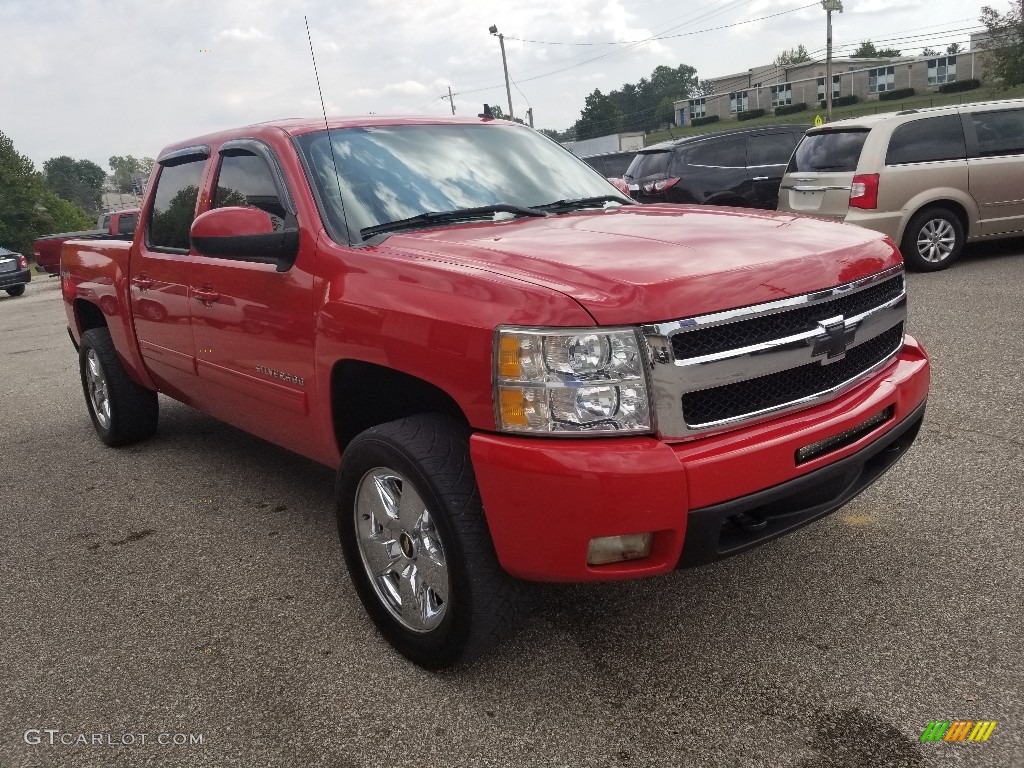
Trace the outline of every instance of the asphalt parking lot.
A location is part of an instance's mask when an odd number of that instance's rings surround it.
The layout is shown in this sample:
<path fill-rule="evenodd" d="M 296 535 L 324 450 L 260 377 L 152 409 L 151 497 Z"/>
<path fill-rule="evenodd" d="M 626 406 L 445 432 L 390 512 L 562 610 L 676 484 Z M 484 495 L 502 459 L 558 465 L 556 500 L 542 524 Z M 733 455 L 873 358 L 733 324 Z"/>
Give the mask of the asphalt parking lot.
<path fill-rule="evenodd" d="M 535 616 L 515 638 L 470 665 L 443 673 L 425 673 L 398 656 L 376 634 L 347 580 L 331 508 L 332 472 L 163 398 L 159 435 L 147 443 L 116 451 L 100 444 L 87 417 L 56 281 L 37 276 L 22 299 L 0 294 L 3 471 L 0 475 L 0 768 L 39 766 L 418 766 L 770 766 L 774 768 L 847 768 L 1024 765 L 1024 500 L 1024 311 L 1024 242 L 976 246 L 949 272 L 910 276 L 911 328 L 933 356 L 933 382 L 926 421 L 916 446 L 882 481 L 833 516 L 736 559 L 651 580 L 607 585 L 543 587 Z M 932 720 L 993 720 L 999 722 L 987 743 L 918 743 Z M 116 744 L 49 745 L 45 731 L 105 735 Z"/>

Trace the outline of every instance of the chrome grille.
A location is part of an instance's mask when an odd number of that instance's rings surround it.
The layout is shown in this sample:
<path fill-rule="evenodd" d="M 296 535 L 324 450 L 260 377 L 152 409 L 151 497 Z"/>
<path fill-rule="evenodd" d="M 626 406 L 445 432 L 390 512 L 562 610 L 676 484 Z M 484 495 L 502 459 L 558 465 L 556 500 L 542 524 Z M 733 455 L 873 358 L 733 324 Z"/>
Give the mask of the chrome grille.
<path fill-rule="evenodd" d="M 664 437 L 683 437 L 744 424 L 835 397 L 882 367 L 902 348 L 906 306 L 905 284 L 901 266 L 867 278 L 824 291 L 751 307 L 643 327 L 652 360 L 652 376 L 659 433 Z"/>

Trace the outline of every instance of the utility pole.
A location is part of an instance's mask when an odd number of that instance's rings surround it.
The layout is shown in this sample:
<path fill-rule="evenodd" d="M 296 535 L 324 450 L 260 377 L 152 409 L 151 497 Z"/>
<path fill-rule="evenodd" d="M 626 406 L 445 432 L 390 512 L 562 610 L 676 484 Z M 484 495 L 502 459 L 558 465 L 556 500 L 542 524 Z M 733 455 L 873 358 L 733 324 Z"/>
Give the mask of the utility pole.
<path fill-rule="evenodd" d="M 501 50 L 503 65 L 509 112 L 509 120 L 514 120 L 514 116 L 512 104 L 508 72 L 507 63 L 503 39 L 503 34 L 499 33 L 496 25 L 492 25 L 489 29 L 490 34 L 498 36 Z"/>
<path fill-rule="evenodd" d="M 451 111 L 452 115 L 455 115 L 455 109 L 452 91 L 451 90 L 451 86 L 448 86 L 448 97 L 442 96 L 441 98 L 442 100 L 447 99 L 450 101 Z"/>
<path fill-rule="evenodd" d="M 533 113 L 532 107 L 529 107 L 527 111 L 528 123 L 531 128 L 534 128 Z"/>
<path fill-rule="evenodd" d="M 842 13 L 842 0 L 822 0 L 822 5 L 827 15 L 827 45 L 826 68 L 826 116 L 827 122 L 831 122 L 832 118 L 833 85 L 832 78 L 832 15 L 833 11 Z"/>

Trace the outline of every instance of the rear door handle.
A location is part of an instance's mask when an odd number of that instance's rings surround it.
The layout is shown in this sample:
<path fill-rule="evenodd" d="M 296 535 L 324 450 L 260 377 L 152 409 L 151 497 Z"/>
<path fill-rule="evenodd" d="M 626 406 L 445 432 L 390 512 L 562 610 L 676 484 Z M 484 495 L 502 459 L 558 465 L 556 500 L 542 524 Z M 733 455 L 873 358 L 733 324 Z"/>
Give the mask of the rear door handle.
<path fill-rule="evenodd" d="M 152 288 L 153 284 L 153 280 L 150 279 L 143 276 L 133 278 L 132 283 L 134 285 L 141 291 L 146 291 Z"/>
<path fill-rule="evenodd" d="M 751 180 L 756 181 L 765 181 L 769 179 L 769 177 L 767 176 L 756 176 Z"/>
<path fill-rule="evenodd" d="M 220 297 L 219 293 L 211 290 L 201 289 L 194 289 L 193 294 L 196 299 L 204 304 L 212 303 L 218 301 Z"/>

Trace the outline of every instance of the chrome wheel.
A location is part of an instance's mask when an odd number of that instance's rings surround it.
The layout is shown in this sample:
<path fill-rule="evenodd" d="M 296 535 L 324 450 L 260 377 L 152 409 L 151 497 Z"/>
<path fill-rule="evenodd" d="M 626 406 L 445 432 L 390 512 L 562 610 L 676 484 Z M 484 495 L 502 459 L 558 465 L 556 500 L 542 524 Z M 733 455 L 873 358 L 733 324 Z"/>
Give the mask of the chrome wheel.
<path fill-rule="evenodd" d="M 393 470 L 377 467 L 364 474 L 357 489 L 354 509 L 357 544 L 363 566 L 378 597 L 391 614 L 407 629 L 421 634 L 436 628 L 444 618 L 450 589 L 450 580 L 443 546 L 431 515 L 412 483 Z"/>
<path fill-rule="evenodd" d="M 86 362 L 86 379 L 87 389 L 92 406 L 98 422 L 103 429 L 109 429 L 111 421 L 111 411 L 106 378 L 98 356 L 95 349 L 91 348 L 87 351 Z"/>
<path fill-rule="evenodd" d="M 956 246 L 957 236 L 952 224 L 944 218 L 935 218 L 926 222 L 919 231 L 917 238 L 917 250 L 922 259 L 930 263 L 937 264 L 947 259 L 951 254 Z"/>

